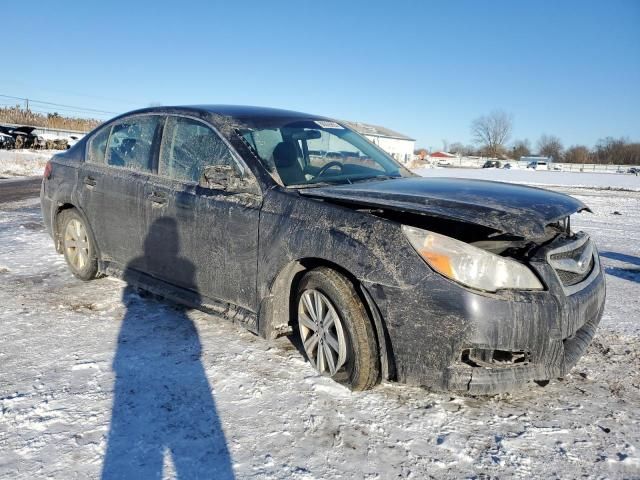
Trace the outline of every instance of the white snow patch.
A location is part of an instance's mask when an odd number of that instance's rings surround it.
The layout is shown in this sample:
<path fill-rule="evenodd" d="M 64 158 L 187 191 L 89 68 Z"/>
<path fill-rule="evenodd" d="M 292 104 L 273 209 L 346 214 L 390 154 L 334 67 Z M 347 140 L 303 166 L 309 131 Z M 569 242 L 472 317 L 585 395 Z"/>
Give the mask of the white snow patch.
<path fill-rule="evenodd" d="M 126 478 L 149 478 L 150 469 L 164 468 L 164 476 L 196 477 L 202 465 L 208 472 L 200 477 L 269 479 L 276 478 L 517 478 L 640 477 L 640 272 L 640 192 L 569 189 L 592 207 L 595 213 L 578 215 L 573 226 L 589 231 L 599 246 L 607 276 L 608 297 L 603 321 L 588 352 L 565 379 L 551 382 L 546 388 L 529 388 L 489 398 L 433 393 L 420 388 L 384 383 L 370 392 L 352 393 L 316 373 L 286 338 L 269 343 L 225 321 L 197 311 L 185 314 L 171 304 L 126 292 L 123 282 L 107 278 L 85 283 L 71 276 L 43 229 L 37 199 L 0 205 L 0 320 L 0 479 L 101 478 L 105 463 L 113 462 L 111 472 Z M 118 446 L 122 462 L 107 459 L 114 442 Z M 124 418 L 118 433 L 112 423 Z"/>
<path fill-rule="evenodd" d="M 25 176 L 33 176 L 42 175 L 46 162 L 55 154 L 61 152 L 58 150 L 28 150 L 23 149 L 19 150 L 0 150 L 0 178 L 4 177 Z"/>
<path fill-rule="evenodd" d="M 540 171 L 529 169 L 503 169 L 489 168 L 485 169 L 469 168 L 421 168 L 413 171 L 423 177 L 445 177 L 488 180 L 533 185 L 579 188 L 598 189 L 640 191 L 640 176 L 629 174 L 547 171 Z"/>

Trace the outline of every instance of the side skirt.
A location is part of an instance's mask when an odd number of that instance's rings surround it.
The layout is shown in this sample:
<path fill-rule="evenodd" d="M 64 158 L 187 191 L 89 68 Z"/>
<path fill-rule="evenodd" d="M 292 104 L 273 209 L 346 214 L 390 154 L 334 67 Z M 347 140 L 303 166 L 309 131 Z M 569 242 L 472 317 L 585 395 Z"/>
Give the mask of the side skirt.
<path fill-rule="evenodd" d="M 258 335 L 257 317 L 255 313 L 234 304 L 203 296 L 192 291 L 168 283 L 136 270 L 128 270 L 127 275 L 127 282 L 134 286 L 179 304 L 227 319 L 234 323 L 241 325 L 253 333 Z M 99 270 L 102 274 L 124 280 L 124 269 L 114 262 L 99 259 Z"/>

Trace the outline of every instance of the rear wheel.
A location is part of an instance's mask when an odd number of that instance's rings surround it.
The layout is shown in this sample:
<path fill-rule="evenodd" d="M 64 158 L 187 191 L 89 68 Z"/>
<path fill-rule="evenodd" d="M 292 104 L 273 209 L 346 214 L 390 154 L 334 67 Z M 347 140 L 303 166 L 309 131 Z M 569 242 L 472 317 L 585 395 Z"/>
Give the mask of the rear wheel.
<path fill-rule="evenodd" d="M 95 243 L 89 229 L 81 215 L 74 209 L 71 209 L 62 211 L 61 226 L 62 246 L 65 259 L 72 273 L 77 277 L 86 281 L 96 278 L 98 271 L 97 255 Z"/>
<path fill-rule="evenodd" d="M 326 267 L 321 267 L 308 272 L 301 280 L 298 288 L 297 303 L 297 316 L 299 332 L 306 355 L 310 362 L 319 373 L 330 377 L 353 390 L 364 390 L 372 388 L 378 382 L 379 372 L 379 360 L 374 331 L 366 311 L 351 282 L 342 275 Z"/>

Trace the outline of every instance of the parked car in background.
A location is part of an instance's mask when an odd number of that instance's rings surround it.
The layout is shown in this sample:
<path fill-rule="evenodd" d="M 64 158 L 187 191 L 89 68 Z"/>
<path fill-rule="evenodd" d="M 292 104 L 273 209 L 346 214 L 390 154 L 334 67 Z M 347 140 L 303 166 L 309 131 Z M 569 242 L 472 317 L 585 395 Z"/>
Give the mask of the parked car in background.
<path fill-rule="evenodd" d="M 65 150 L 69 148 L 68 144 L 67 139 L 51 133 L 46 133 L 41 136 L 45 143 L 44 148 L 54 150 Z"/>
<path fill-rule="evenodd" d="M 345 156 L 343 152 L 335 151 L 329 151 L 325 153 L 324 158 L 331 160 L 339 160 L 344 158 L 344 156 Z"/>
<path fill-rule="evenodd" d="M 547 161 L 531 161 L 527 166 L 528 169 L 539 170 L 549 170 Z"/>
<path fill-rule="evenodd" d="M 14 138 L 10 135 L 1 131 L 0 132 L 0 149 L 10 149 L 14 148 L 15 144 L 15 142 Z"/>
<path fill-rule="evenodd" d="M 11 128 L 11 134 L 15 140 L 15 149 L 26 148 L 33 148 L 38 149 L 45 148 L 46 141 L 41 137 L 34 133 L 33 133 L 36 127 L 26 126 L 22 126 L 18 127 Z"/>
<path fill-rule="evenodd" d="M 505 169 L 511 169 L 512 167 L 513 166 L 509 163 L 505 163 L 502 168 Z"/>
<path fill-rule="evenodd" d="M 501 162 L 497 160 L 488 160 L 483 164 L 482 168 L 500 168 L 501 166 Z"/>
<path fill-rule="evenodd" d="M 636 175 L 636 176 L 640 174 L 640 168 L 636 167 L 632 167 L 627 170 L 627 173 L 630 173 Z"/>
<path fill-rule="evenodd" d="M 535 382 L 541 385 L 570 371 L 593 338 L 604 308 L 605 282 L 596 248 L 588 234 L 571 230 L 571 216 L 589 208 L 579 200 L 557 192 L 498 182 L 417 176 L 345 124 L 315 115 L 266 108 L 234 106 L 152 107 L 121 115 L 101 125 L 68 150 L 54 156 L 46 167 L 40 195 L 44 222 L 58 252 L 63 254 L 71 272 L 84 281 L 108 274 L 181 303 L 229 317 L 264 338 L 298 334 L 301 347 L 313 368 L 354 390 L 369 389 L 382 379 L 473 393 L 494 393 Z M 312 151 L 330 151 L 335 144 L 347 155 L 328 161 L 308 155 Z"/>
<path fill-rule="evenodd" d="M 78 135 L 69 135 L 67 139 L 67 148 L 69 148 L 76 144 L 80 139 L 82 137 Z"/>
<path fill-rule="evenodd" d="M 17 126 L 19 127 L 3 125 L 5 126 L 0 126 L 0 133 L 13 137 L 13 142 L 8 142 L 10 141 L 3 142 L 3 148 L 14 148 L 18 149 L 23 148 L 29 148 L 38 149 L 45 148 L 46 142 L 44 138 L 33 133 L 36 127 L 28 126 Z"/>

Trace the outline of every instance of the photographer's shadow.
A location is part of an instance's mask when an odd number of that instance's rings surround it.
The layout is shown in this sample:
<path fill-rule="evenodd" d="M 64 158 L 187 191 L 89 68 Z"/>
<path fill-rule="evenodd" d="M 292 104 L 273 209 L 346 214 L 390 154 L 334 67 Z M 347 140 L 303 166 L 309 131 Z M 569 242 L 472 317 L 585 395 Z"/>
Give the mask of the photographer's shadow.
<path fill-rule="evenodd" d="M 230 479 L 234 478 L 228 449 L 209 383 L 200 359 L 201 347 L 197 329 L 187 314 L 187 308 L 173 304 L 163 305 L 140 296 L 132 283 L 141 268 L 153 261 L 152 256 L 162 255 L 174 260 L 169 264 L 192 280 L 195 276 L 195 266 L 187 260 L 179 257 L 179 238 L 175 220 L 165 217 L 155 221 L 145 242 L 145 254 L 130 262 L 124 276 L 127 285 L 123 294 L 123 301 L 127 308 L 120 331 L 113 366 L 116 375 L 113 407 L 107 447 L 102 474 L 103 480 L 120 479 L 159 479 L 163 477 L 164 454 L 170 454 L 178 479 Z M 152 232 L 163 232 L 163 245 L 149 245 Z"/>

